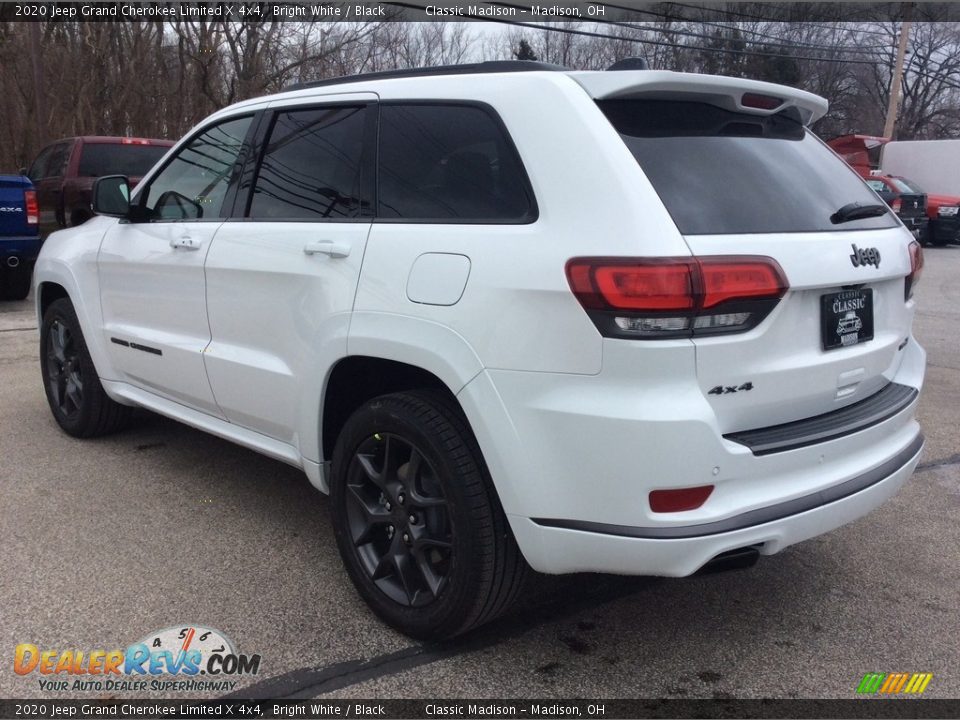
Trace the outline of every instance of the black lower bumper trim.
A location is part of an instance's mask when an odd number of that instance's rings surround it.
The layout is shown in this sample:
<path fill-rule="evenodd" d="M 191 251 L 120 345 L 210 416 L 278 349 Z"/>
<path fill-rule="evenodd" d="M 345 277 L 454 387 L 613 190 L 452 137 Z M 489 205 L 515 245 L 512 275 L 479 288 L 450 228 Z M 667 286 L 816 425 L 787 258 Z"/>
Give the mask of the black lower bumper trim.
<path fill-rule="evenodd" d="M 895 456 L 872 470 L 839 484 L 802 497 L 747 512 L 727 519 L 696 525 L 665 527 L 638 527 L 571 520 L 532 518 L 533 523 L 546 527 L 561 528 L 617 536 L 648 539 L 678 539 L 702 537 L 739 530 L 767 523 L 814 509 L 837 501 L 868 488 L 886 479 L 908 464 L 922 449 L 925 437 L 919 432 L 912 442 Z"/>
<path fill-rule="evenodd" d="M 724 438 L 749 447 L 753 455 L 763 455 L 795 449 L 831 440 L 863 430 L 886 420 L 907 408 L 919 395 L 917 388 L 891 382 L 874 395 L 846 407 L 810 418 L 763 428 L 726 434 Z"/>

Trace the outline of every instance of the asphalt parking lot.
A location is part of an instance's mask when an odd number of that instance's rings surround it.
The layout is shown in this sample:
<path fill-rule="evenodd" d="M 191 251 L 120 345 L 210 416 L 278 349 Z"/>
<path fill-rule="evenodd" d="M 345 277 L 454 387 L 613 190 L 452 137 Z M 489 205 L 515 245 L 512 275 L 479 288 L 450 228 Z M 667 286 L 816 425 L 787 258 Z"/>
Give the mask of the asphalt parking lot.
<path fill-rule="evenodd" d="M 21 678 L 12 671 L 14 647 L 20 642 L 60 650 L 123 648 L 157 629 L 197 623 L 223 631 L 242 652 L 262 654 L 261 673 L 237 686 L 237 694 L 277 697 L 438 698 L 655 698 L 849 698 L 865 672 L 932 672 L 926 697 L 960 698 L 960 339 L 960 247 L 926 249 L 926 268 L 920 285 L 916 335 L 928 352 L 927 379 L 918 411 L 928 440 L 919 470 L 898 496 L 863 520 L 765 559 L 749 570 L 674 580 L 585 576 L 547 580 L 519 612 L 451 645 L 420 645 L 390 630 L 371 616 L 342 571 L 328 520 L 328 502 L 294 469 L 166 419 L 143 412 L 131 429 L 114 437 L 79 442 L 60 432 L 47 408 L 38 370 L 36 322 L 31 301 L 0 305 L 0 698 L 40 698 L 36 674 Z M 95 697 L 88 693 L 60 693 L 56 697 Z"/>

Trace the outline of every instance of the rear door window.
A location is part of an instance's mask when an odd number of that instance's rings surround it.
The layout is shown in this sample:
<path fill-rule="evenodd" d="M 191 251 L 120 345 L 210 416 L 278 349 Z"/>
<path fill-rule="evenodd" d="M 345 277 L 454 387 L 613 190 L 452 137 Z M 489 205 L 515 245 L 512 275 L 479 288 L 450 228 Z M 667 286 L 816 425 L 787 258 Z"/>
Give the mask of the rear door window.
<path fill-rule="evenodd" d="M 52 177 L 63 176 L 69 154 L 70 142 L 53 144 L 42 151 L 36 159 L 28 172 L 28 176 L 34 181 Z"/>
<path fill-rule="evenodd" d="M 372 208 L 364 177 L 363 149 L 367 106 L 331 106 L 329 107 L 287 111 L 277 113 L 265 147 L 255 183 L 248 216 L 255 219 L 341 220 L 372 215 Z"/>
<path fill-rule="evenodd" d="M 598 101 L 600 108 L 620 134 L 671 215 L 682 234 L 776 233 L 851 230 L 896 227 L 892 214 L 835 224 L 829 218 L 840 208 L 850 203 L 876 204 L 876 197 L 850 168 L 803 126 L 799 119 L 788 110 L 767 117 L 733 112 L 706 103 L 640 99 Z"/>
<path fill-rule="evenodd" d="M 406 222 L 426 222 L 527 223 L 536 219 L 536 209 L 525 171 L 504 127 L 490 108 L 473 105 L 413 103 L 409 104 L 382 104 L 380 114 L 378 179 L 378 218 Z"/>
<path fill-rule="evenodd" d="M 54 150 L 54 146 L 50 146 L 41 151 L 41 152 L 34 161 L 27 174 L 33 182 L 46 177 L 46 170 L 49 159 Z"/>

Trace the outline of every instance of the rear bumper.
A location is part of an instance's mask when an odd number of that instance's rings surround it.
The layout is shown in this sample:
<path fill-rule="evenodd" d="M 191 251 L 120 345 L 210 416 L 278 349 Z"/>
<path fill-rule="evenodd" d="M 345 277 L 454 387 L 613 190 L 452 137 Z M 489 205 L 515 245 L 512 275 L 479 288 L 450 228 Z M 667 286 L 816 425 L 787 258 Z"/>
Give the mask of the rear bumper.
<path fill-rule="evenodd" d="M 885 377 L 891 388 L 826 416 L 745 433 L 737 442 L 721 430 L 716 414 L 696 383 L 693 353 L 680 341 L 667 341 L 640 354 L 613 342 L 604 358 L 604 372 L 591 376 L 485 370 L 459 393 L 518 542 L 528 562 L 538 571 L 552 573 L 595 571 L 628 574 L 679 576 L 691 574 L 718 554 L 756 544 L 764 555 L 838 527 L 867 513 L 896 492 L 914 468 L 923 441 L 914 414 L 924 372 L 925 352 L 914 340 L 900 346 Z M 648 501 L 651 490 L 714 485 L 710 498 L 698 509 L 672 513 L 654 513 Z M 643 363 L 645 379 L 624 383 L 621 362 Z"/>
<path fill-rule="evenodd" d="M 36 259 L 40 250 L 41 242 L 38 236 L 10 236 L 6 237 L 0 237 L 0 266 L 6 267 L 8 258 L 17 258 L 20 262 L 32 264 Z"/>
<path fill-rule="evenodd" d="M 710 537 L 777 522 L 808 511 L 814 511 L 864 491 L 893 477 L 911 463 L 915 465 L 923 446 L 923 433 L 918 433 L 910 444 L 896 455 L 877 467 L 837 485 L 797 498 L 761 508 L 721 520 L 688 526 L 642 527 L 611 525 L 601 523 L 543 519 L 532 519 L 534 523 L 543 527 L 563 528 L 615 536 L 663 540 Z"/>
<path fill-rule="evenodd" d="M 870 512 L 894 495 L 911 475 L 918 463 L 923 441 L 919 432 L 909 445 L 888 461 L 855 480 L 868 483 L 861 489 L 834 500 L 827 500 L 813 507 L 763 522 L 761 516 L 751 513 L 728 520 L 731 529 L 703 534 L 710 526 L 673 527 L 669 529 L 681 537 L 648 537 L 648 528 L 604 528 L 600 531 L 543 525 L 529 518 L 511 517 L 511 524 L 519 544 L 535 558 L 534 568 L 545 573 L 569 573 L 585 571 L 681 577 L 691 575 L 721 553 L 756 545 L 761 554 L 773 554 L 793 544 L 819 535 L 849 523 Z M 779 509 L 772 508 L 760 512 L 789 511 L 789 502 Z"/>

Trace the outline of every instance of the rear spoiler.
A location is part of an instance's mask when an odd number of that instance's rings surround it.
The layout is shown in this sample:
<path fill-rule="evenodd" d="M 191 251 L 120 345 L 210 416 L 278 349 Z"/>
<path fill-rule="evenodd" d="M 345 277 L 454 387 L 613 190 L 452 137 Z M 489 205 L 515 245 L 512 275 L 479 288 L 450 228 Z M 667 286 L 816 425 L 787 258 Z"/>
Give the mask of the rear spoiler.
<path fill-rule="evenodd" d="M 630 71 L 570 72 L 569 76 L 581 85 L 595 100 L 639 98 L 704 102 L 732 111 L 761 115 L 771 115 L 792 107 L 798 110 L 804 125 L 808 125 L 827 113 L 828 101 L 820 96 L 801 90 L 778 84 L 729 77 L 661 71 L 640 70 Z"/>

